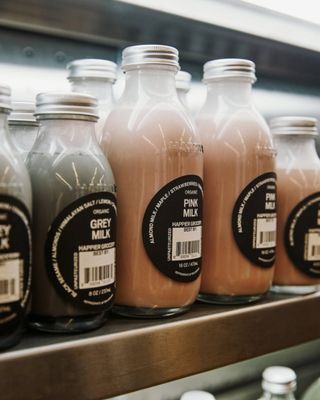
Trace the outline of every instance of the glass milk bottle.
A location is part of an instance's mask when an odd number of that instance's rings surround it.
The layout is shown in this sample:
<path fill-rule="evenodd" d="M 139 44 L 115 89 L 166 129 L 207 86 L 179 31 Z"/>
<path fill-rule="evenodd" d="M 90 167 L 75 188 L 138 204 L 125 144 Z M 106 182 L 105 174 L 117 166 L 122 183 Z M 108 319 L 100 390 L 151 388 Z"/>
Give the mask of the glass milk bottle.
<path fill-rule="evenodd" d="M 254 63 L 248 60 L 236 59 L 221 59 L 207 62 L 204 66 L 204 82 L 208 88 L 206 101 L 196 120 L 197 125 L 204 148 L 204 211 L 203 254 L 203 272 L 199 299 L 207 302 L 227 304 L 252 302 L 259 299 L 267 292 L 271 285 L 275 258 L 276 232 L 276 192 L 275 153 L 269 129 L 265 121 L 255 108 L 252 99 L 252 85 L 256 80 Z"/>
<path fill-rule="evenodd" d="M 281 117 L 271 120 L 271 132 L 273 133 L 277 151 L 277 157 L 276 162 L 278 182 L 278 198 L 277 257 L 276 259 L 273 291 L 298 294 L 310 293 L 319 288 L 320 282 L 320 162 L 315 149 L 315 139 L 318 134 L 316 126 L 316 119 L 305 117 Z"/>
<path fill-rule="evenodd" d="M 36 110 L 35 114 L 40 123 L 39 133 L 27 161 L 32 183 L 34 206 L 34 256 L 31 326 L 40 330 L 56 332 L 67 332 L 84 331 L 98 327 L 105 321 L 108 311 L 112 305 L 115 291 L 115 242 L 116 212 L 114 179 L 111 169 L 96 140 L 94 128 L 97 120 L 96 100 L 93 96 L 71 93 L 42 93 L 37 96 Z"/>
<path fill-rule="evenodd" d="M 187 94 L 190 90 L 191 86 L 191 74 L 185 71 L 179 71 L 176 75 L 176 87 L 178 95 L 179 98 L 184 107 L 188 110 Z"/>
<path fill-rule="evenodd" d="M 295 372 L 291 369 L 286 367 L 277 366 L 273 366 L 265 369 L 263 373 L 263 378 L 262 382 L 263 394 L 259 400 L 295 400 L 294 392 L 295 392 L 297 384 L 296 383 L 296 376 Z"/>
<path fill-rule="evenodd" d="M 18 152 L 22 157 L 25 162 L 27 157 L 27 156 L 32 147 L 36 137 L 38 130 L 39 125 L 34 115 L 35 109 L 35 105 L 31 102 L 12 102 L 12 111 L 10 115 L 8 120 L 9 124 L 10 135 Z"/>
<path fill-rule="evenodd" d="M 131 46 L 124 50 L 122 66 L 126 76 L 125 90 L 118 103 L 107 119 L 102 146 L 109 159 L 115 175 L 118 197 L 118 230 L 117 293 L 114 311 L 123 315 L 143 317 L 160 317 L 180 313 L 188 309 L 196 298 L 200 284 L 201 252 L 203 152 L 200 140 L 188 116 L 178 98 L 175 86 L 175 74 L 179 68 L 178 59 L 178 51 L 173 47 L 158 45 Z"/>
<path fill-rule="evenodd" d="M 100 143 L 103 132 L 104 125 L 107 117 L 114 105 L 113 84 L 115 83 L 117 76 L 117 64 L 109 60 L 97 59 L 81 59 L 70 62 L 67 67 L 69 73 L 68 78 L 73 92 L 85 93 L 93 96 L 98 99 L 99 115 L 99 120 L 95 127 L 98 142 Z"/>
<path fill-rule="evenodd" d="M 20 339 L 26 317 L 30 295 L 31 277 L 31 238 L 30 217 L 32 206 L 30 180 L 25 166 L 20 157 L 15 157 L 15 150 L 12 144 L 9 132 L 7 119 L 11 108 L 10 101 L 10 88 L 4 85 L 0 85 L 0 133 L 1 137 L 0 158 L 0 282 L 0 349 L 13 345 Z"/>

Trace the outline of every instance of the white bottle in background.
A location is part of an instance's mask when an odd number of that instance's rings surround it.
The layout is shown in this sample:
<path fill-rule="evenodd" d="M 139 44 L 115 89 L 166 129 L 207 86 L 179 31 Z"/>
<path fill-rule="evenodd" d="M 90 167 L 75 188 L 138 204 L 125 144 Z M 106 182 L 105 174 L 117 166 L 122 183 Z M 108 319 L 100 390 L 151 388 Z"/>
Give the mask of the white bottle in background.
<path fill-rule="evenodd" d="M 100 143 L 106 119 L 114 105 L 113 85 L 117 78 L 117 64 L 109 60 L 95 59 L 81 59 L 70 62 L 67 66 L 69 72 L 68 79 L 70 82 L 72 91 L 91 95 L 97 98 L 99 110 L 99 120 L 96 126 L 96 134 L 98 143 Z"/>
<path fill-rule="evenodd" d="M 263 394 L 259 400 L 295 400 L 294 392 L 296 389 L 297 384 L 296 381 L 296 376 L 295 372 L 291 369 L 287 367 L 277 366 L 273 366 L 265 369 L 262 376 L 263 378 L 262 382 Z"/>

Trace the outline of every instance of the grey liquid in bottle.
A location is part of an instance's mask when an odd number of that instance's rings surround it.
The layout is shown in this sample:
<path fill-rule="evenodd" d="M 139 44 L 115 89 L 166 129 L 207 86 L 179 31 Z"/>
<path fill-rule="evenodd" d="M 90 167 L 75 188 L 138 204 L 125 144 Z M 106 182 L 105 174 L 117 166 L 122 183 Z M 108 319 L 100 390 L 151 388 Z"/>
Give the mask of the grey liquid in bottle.
<path fill-rule="evenodd" d="M 94 123 L 96 119 L 94 112 L 95 100 L 91 96 L 63 94 L 57 95 L 44 94 L 38 96 L 38 112 L 43 110 L 44 114 L 39 114 L 40 124 L 40 132 L 27 161 L 33 187 L 34 209 L 34 276 L 31 326 L 42 330 L 55 331 L 82 331 L 98 327 L 106 319 L 106 314 L 113 302 L 114 293 L 115 219 L 115 187 L 112 171 L 97 143 L 94 134 Z M 45 102 L 56 108 L 55 114 L 48 113 Z M 81 106 L 82 115 L 77 114 Z"/>

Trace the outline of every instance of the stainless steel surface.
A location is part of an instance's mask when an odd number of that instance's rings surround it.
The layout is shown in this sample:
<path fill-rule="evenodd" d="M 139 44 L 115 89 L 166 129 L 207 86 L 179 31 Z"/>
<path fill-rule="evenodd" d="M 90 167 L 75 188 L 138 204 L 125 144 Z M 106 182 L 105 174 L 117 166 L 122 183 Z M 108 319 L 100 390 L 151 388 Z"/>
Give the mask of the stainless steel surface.
<path fill-rule="evenodd" d="M 194 78 L 201 80 L 203 63 L 211 59 L 230 57 L 251 59 L 255 62 L 261 83 L 261 77 L 274 78 L 288 82 L 296 86 L 300 84 L 308 84 L 311 91 L 319 91 L 320 79 L 319 71 L 320 61 L 320 54 L 312 50 L 272 40 L 268 37 L 260 37 L 247 33 L 189 18 L 113 0 L 57 0 L 53 2 L 48 0 L 1 0 L 0 5 L 0 25 L 3 29 L 3 40 L 4 56 L 10 63 L 9 53 L 14 60 L 22 58 L 24 62 L 46 65 L 50 64 L 62 67 L 71 59 L 88 57 L 114 59 L 110 54 L 116 54 L 116 49 L 120 49 L 130 44 L 150 42 L 168 44 L 179 49 L 182 69 L 192 72 Z M 66 45 L 57 40 L 64 37 Z M 290 36 L 299 39 L 299 34 Z M 12 42 L 12 35 L 17 39 Z M 230 21 L 237 19 L 229 17 Z M 87 44 L 91 43 L 92 50 Z M 7 36 L 5 29 L 9 32 Z"/>
<path fill-rule="evenodd" d="M 277 365 L 282 365 L 292 368 L 297 373 L 298 381 L 296 396 L 299 400 L 301 395 L 312 382 L 318 377 L 320 377 L 320 339 L 312 341 L 261 356 L 191 376 L 127 394 L 119 397 L 113 398 L 113 400 L 176 400 L 180 399 L 181 394 L 189 390 L 198 389 L 209 391 L 215 395 L 217 400 L 256 400 L 261 397 L 262 390 L 261 383 L 261 379 L 263 371 L 270 366 Z"/>
<path fill-rule="evenodd" d="M 270 297 L 260 304 L 238 307 L 216 307 L 197 303 L 188 314 L 162 321 L 134 320 L 113 317 L 105 326 L 97 331 L 79 336 L 71 336 L 30 334 L 14 349 L 0 355 L 0 391 L 2 400 L 33 399 L 69 399 L 74 397 L 78 400 L 101 399 L 151 386 L 216 368 L 312 340 L 320 337 L 320 322 L 318 315 L 320 304 L 320 294 L 289 298 Z"/>
<path fill-rule="evenodd" d="M 34 66 L 37 68 L 45 67 L 57 70 L 64 69 L 67 63 L 73 60 L 88 57 L 116 61 L 118 56 L 119 50 L 113 47 L 85 41 L 70 39 L 66 37 L 46 35 L 28 30 L 23 29 L 21 30 L 2 27 L 1 18 L 1 10 L 0 13 L 0 33 L 1 55 L 1 63 L 12 64 L 26 68 L 28 66 Z M 0 1 L 0 10 L 3 3 Z M 6 79 L 4 74 L 2 80 Z"/>

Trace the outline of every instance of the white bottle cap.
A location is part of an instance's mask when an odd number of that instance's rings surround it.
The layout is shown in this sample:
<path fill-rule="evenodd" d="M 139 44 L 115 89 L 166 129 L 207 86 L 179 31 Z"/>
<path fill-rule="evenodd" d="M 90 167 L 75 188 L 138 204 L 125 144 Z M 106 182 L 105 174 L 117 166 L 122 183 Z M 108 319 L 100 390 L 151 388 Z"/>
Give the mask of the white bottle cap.
<path fill-rule="evenodd" d="M 296 376 L 295 372 L 291 369 L 286 367 L 278 366 L 273 366 L 264 370 L 263 375 L 262 387 L 264 391 L 273 394 L 283 394 L 292 393 L 296 388 Z"/>
<path fill-rule="evenodd" d="M 191 391 L 186 392 L 181 396 L 180 400 L 215 400 L 215 397 L 211 394 L 208 392 L 200 390 L 193 390 Z"/>

